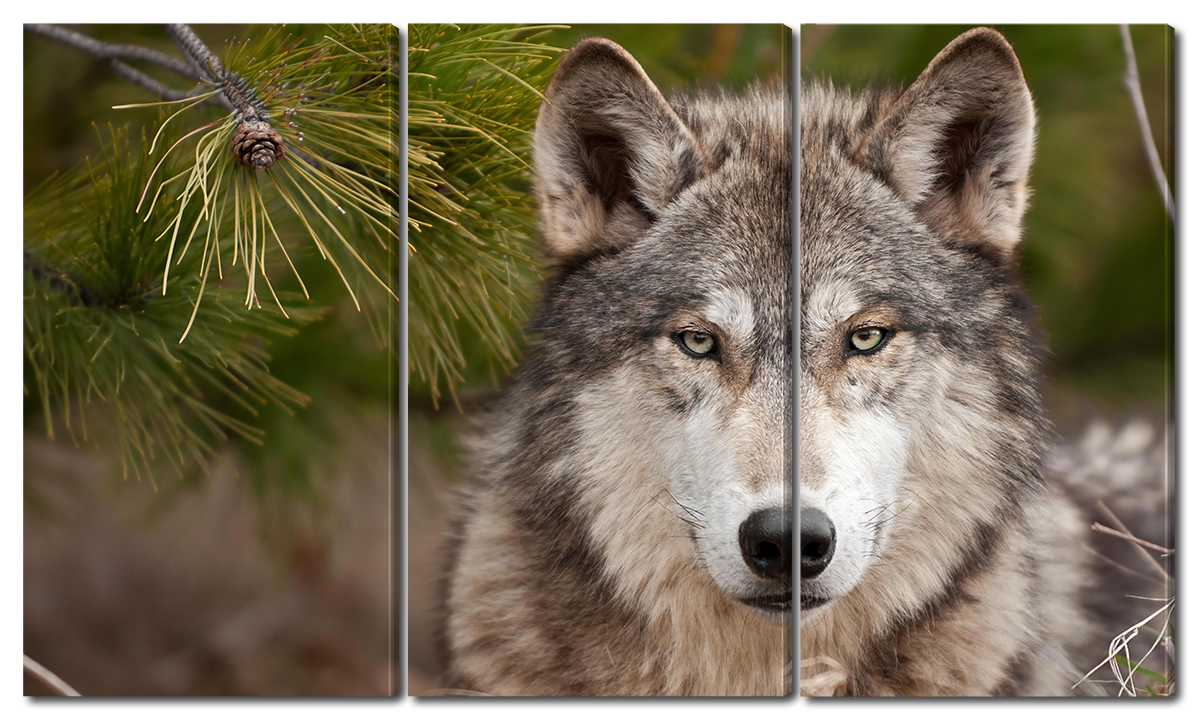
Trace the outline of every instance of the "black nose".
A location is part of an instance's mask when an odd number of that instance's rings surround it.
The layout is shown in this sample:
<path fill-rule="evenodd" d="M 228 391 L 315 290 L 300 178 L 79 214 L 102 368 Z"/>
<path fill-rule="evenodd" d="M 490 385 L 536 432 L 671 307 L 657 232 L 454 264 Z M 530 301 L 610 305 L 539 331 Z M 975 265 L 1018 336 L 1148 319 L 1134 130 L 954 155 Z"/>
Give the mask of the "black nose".
<path fill-rule="evenodd" d="M 739 544 L 744 560 L 755 574 L 764 578 L 789 582 L 791 577 L 791 512 L 781 507 L 756 511 L 739 526 Z"/>
<path fill-rule="evenodd" d="M 813 578 L 822 573 L 830 563 L 834 555 L 836 540 L 836 534 L 833 524 L 825 513 L 816 508 L 807 509 L 801 508 L 801 579 Z"/>

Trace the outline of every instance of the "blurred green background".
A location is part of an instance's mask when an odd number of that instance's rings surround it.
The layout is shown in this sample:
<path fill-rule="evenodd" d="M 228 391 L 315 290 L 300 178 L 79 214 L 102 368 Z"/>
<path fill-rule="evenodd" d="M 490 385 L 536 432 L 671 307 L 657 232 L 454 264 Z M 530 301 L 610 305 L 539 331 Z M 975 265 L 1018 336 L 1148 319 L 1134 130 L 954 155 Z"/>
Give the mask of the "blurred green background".
<path fill-rule="evenodd" d="M 1059 410 L 1060 427 L 1080 403 L 1117 413 L 1132 409 L 1152 412 L 1166 404 L 1173 358 L 1174 237 L 1145 155 L 1133 108 L 1123 80 L 1126 64 L 1118 25 L 1074 26 L 998 25 L 1020 59 L 1038 114 L 1038 142 L 1031 180 L 1033 191 L 1020 258 L 1027 289 L 1039 308 L 1051 351 L 1047 368 L 1051 408 Z M 810 25 L 800 28 L 801 78 L 819 77 L 855 89 L 870 84 L 904 85 L 913 81 L 943 46 L 972 26 L 930 25 L 898 26 L 847 25 L 829 26 Z M 1174 187 L 1172 91 L 1173 41 L 1169 27 L 1132 26 L 1131 31 L 1150 125 L 1170 183 Z"/>
<path fill-rule="evenodd" d="M 630 52 L 660 89 L 669 96 L 671 91 L 718 86 L 733 89 L 742 88 L 751 81 L 778 78 L 791 71 L 790 52 L 792 30 L 785 26 L 772 24 L 750 25 L 725 24 L 703 25 L 593 24 L 576 26 L 550 33 L 549 38 L 551 43 L 567 48 L 585 37 L 598 36 L 608 38 L 620 44 Z"/>

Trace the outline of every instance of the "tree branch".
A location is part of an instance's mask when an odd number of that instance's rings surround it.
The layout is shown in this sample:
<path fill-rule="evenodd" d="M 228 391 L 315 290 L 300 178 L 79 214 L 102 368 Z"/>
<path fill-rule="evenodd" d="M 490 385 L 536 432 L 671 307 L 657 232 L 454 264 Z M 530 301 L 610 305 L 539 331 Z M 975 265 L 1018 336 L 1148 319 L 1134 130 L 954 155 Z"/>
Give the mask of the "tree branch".
<path fill-rule="evenodd" d="M 165 85 L 146 74 L 123 62 L 121 58 L 142 60 L 175 72 L 191 80 L 198 80 L 199 76 L 182 61 L 150 49 L 133 46 L 107 44 L 69 30 L 49 25 L 28 24 L 24 27 L 28 31 L 109 61 L 114 71 L 126 79 L 165 99 L 178 100 L 193 96 L 194 91 L 181 91 Z"/>
<path fill-rule="evenodd" d="M 116 59 L 110 60 L 113 69 L 117 74 L 166 100 L 182 100 L 193 96 L 194 91 L 187 91 L 177 90 L 162 84 L 132 67 Z"/>
<path fill-rule="evenodd" d="M 1173 226 L 1175 222 L 1175 205 L 1151 131 L 1147 112 L 1142 94 L 1135 56 L 1128 24 L 1121 24 L 1119 28 L 1122 37 L 1126 62 L 1125 85 L 1130 95 L 1137 119 L 1145 151 L 1160 194 L 1163 198 L 1167 213 Z"/>
<path fill-rule="evenodd" d="M 121 58 L 145 61 L 172 71 L 190 80 L 208 82 L 216 85 L 219 92 L 215 96 L 228 111 L 238 114 L 243 121 L 257 119 L 266 122 L 268 118 L 266 110 L 252 89 L 236 74 L 225 69 L 219 59 L 187 24 L 167 24 L 164 29 L 183 53 L 185 60 L 180 60 L 151 49 L 130 45 L 121 45 L 105 43 L 67 29 L 47 24 L 25 24 L 25 30 L 88 53 L 98 58 L 109 60 L 115 73 L 166 100 L 181 100 L 194 96 L 197 90 L 183 91 L 167 86 L 122 61 Z M 317 160 L 308 153 L 288 146 L 290 150 L 315 168 Z"/>
<path fill-rule="evenodd" d="M 214 83 L 220 82 L 224 73 L 224 69 L 219 60 L 187 24 L 166 24 L 166 33 L 173 39 L 189 63 L 196 71 L 198 76 Z"/>
<path fill-rule="evenodd" d="M 80 693 L 55 674 L 27 655 L 23 655 L 24 670 L 33 676 L 43 684 L 60 696 L 67 697 L 81 697 Z"/>
<path fill-rule="evenodd" d="M 230 77 L 238 77 L 226 71 L 217 57 L 187 24 L 166 24 L 166 31 L 180 49 L 189 64 L 194 68 L 201 78 L 217 85 L 222 90 L 217 96 L 228 111 L 237 112 L 242 110 L 230 95 Z"/>
<path fill-rule="evenodd" d="M 108 44 L 61 27 L 43 24 L 25 24 L 25 29 L 61 43 L 87 52 L 97 57 L 107 59 L 123 59 L 144 61 L 158 66 L 191 80 L 199 80 L 199 75 L 183 61 L 152 49 L 130 45 Z"/>
<path fill-rule="evenodd" d="M 139 288 L 136 292 L 119 294 L 104 293 L 69 273 L 40 260 L 30 249 L 24 249 L 24 271 L 36 281 L 48 285 L 51 289 L 72 299 L 80 305 L 95 308 L 118 308 L 138 302 L 145 302 L 147 298 L 152 297 L 155 286 L 143 289 Z"/>

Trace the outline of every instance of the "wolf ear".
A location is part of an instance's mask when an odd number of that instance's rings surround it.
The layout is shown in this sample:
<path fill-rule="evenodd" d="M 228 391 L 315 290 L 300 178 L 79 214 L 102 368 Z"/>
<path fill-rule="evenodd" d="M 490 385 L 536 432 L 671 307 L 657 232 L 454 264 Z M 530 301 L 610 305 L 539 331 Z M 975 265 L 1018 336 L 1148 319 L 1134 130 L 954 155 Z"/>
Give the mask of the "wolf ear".
<path fill-rule="evenodd" d="M 562 60 L 547 91 L 538 116 L 534 140 L 534 166 L 548 263 L 561 264 L 596 251 L 617 250 L 643 233 L 669 203 L 698 176 L 700 157 L 694 136 L 634 59 L 622 47 L 608 40 L 593 37 L 576 44 Z"/>
<path fill-rule="evenodd" d="M 955 240 L 968 243 L 1010 258 L 1021 238 L 1021 222 L 1027 199 L 1027 180 L 1033 155 L 1035 122 L 1032 100 L 1015 53 L 1003 36 L 991 28 L 977 28 L 959 36 L 937 55 L 915 82 L 888 109 L 855 151 L 859 162 L 884 179 L 936 230 Z"/>

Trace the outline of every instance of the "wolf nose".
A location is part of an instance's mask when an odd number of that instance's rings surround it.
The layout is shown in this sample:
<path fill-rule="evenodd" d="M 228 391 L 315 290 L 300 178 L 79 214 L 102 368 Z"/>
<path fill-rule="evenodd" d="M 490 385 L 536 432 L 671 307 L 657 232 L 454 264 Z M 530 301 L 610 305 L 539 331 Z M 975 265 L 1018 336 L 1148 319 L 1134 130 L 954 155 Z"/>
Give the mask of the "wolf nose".
<path fill-rule="evenodd" d="M 791 513 L 782 508 L 771 508 L 754 512 L 739 527 L 739 543 L 744 560 L 755 574 L 768 579 L 790 582 L 791 572 Z"/>
<path fill-rule="evenodd" d="M 823 572 L 830 563 L 833 557 L 836 543 L 836 533 L 833 525 L 828 516 L 821 509 L 801 509 L 801 578 L 805 579 L 817 576 Z"/>

